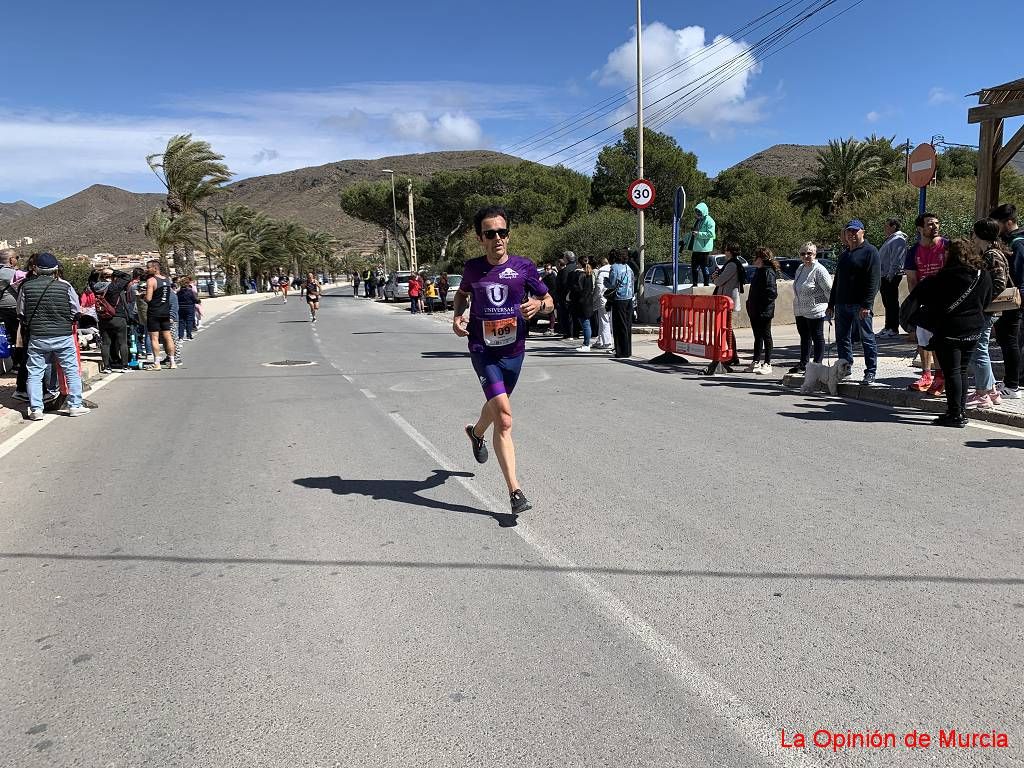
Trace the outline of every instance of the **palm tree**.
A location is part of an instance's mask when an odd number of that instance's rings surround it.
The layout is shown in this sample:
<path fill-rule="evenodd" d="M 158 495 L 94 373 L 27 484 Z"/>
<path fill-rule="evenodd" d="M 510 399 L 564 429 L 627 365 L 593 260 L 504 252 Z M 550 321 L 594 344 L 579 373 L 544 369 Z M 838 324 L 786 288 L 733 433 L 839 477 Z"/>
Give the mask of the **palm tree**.
<path fill-rule="evenodd" d="M 885 184 L 890 179 L 890 170 L 882 162 L 878 149 L 870 142 L 862 142 L 852 138 L 830 141 L 828 147 L 817 154 L 818 169 L 814 175 L 800 179 L 788 198 L 791 203 L 802 206 L 806 212 L 817 207 L 824 216 L 828 217 L 845 204 L 862 199 Z"/>
<path fill-rule="evenodd" d="M 180 245 L 190 248 L 194 248 L 199 237 L 198 228 L 198 222 L 194 216 L 188 214 L 173 218 L 163 209 L 157 207 L 151 214 L 144 227 L 145 234 L 152 239 L 160 255 L 161 269 L 164 275 L 169 275 L 170 271 L 167 259 L 167 254 Z"/>
<path fill-rule="evenodd" d="M 233 294 L 240 292 L 239 279 L 239 267 L 244 262 L 249 262 L 260 255 L 257 245 L 245 234 L 240 232 L 229 232 L 222 237 L 213 248 L 212 254 L 226 274 L 226 293 Z"/>
<path fill-rule="evenodd" d="M 223 156 L 214 152 L 207 141 L 193 140 L 191 134 L 175 135 L 169 140 L 163 153 L 146 156 L 147 162 L 167 190 L 166 204 L 171 219 L 197 212 L 202 202 L 218 192 L 231 177 L 231 173 L 223 160 Z M 184 243 L 175 243 L 173 247 L 175 266 L 180 273 L 193 274 L 195 270 L 194 246 Z"/>

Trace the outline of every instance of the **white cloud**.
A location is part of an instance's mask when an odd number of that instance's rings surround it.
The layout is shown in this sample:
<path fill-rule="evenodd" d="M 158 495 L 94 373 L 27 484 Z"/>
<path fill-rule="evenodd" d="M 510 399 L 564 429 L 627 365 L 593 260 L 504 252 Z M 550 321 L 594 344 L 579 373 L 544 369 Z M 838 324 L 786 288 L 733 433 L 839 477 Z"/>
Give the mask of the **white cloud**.
<path fill-rule="evenodd" d="M 865 120 L 870 123 L 877 123 L 882 117 L 880 113 L 876 111 L 872 111 L 866 114 Z"/>
<path fill-rule="evenodd" d="M 495 128 L 516 119 L 546 119 L 557 96 L 556 89 L 508 86 L 497 99 L 492 88 L 468 82 L 366 84 L 314 91 L 223 94 L 219 97 L 187 97 L 163 105 L 165 116 L 117 114 L 58 114 L 44 110 L 0 111 L 0 200 L 24 198 L 40 200 L 64 197 L 95 183 L 112 184 L 139 191 L 159 191 L 159 184 L 145 163 L 145 155 L 161 152 L 169 136 L 186 132 L 210 142 L 224 157 L 237 178 L 272 173 L 348 159 L 369 158 L 446 149 L 481 148 L 490 144 L 485 121 L 495 121 Z"/>
<path fill-rule="evenodd" d="M 952 103 L 956 101 L 956 97 L 952 93 L 941 87 L 932 87 L 929 92 L 928 101 L 929 105 L 939 105 L 947 103 Z"/>
<path fill-rule="evenodd" d="M 761 121 L 764 99 L 748 98 L 751 78 L 760 71 L 760 65 L 746 43 L 718 35 L 709 45 L 703 27 L 694 26 L 674 30 L 658 21 L 644 28 L 643 61 L 645 79 L 645 120 L 657 126 L 688 125 L 701 127 L 713 134 L 727 124 L 748 124 Z M 634 28 L 631 39 L 610 53 L 604 66 L 596 75 L 601 85 L 619 87 L 636 85 L 636 32 Z M 718 74 L 725 67 L 734 74 L 726 79 Z M 717 86 L 701 97 L 705 86 Z M 681 102 L 692 102 L 684 108 Z M 672 71 L 659 74 L 672 66 Z M 618 117 L 629 112 L 624 109 Z"/>

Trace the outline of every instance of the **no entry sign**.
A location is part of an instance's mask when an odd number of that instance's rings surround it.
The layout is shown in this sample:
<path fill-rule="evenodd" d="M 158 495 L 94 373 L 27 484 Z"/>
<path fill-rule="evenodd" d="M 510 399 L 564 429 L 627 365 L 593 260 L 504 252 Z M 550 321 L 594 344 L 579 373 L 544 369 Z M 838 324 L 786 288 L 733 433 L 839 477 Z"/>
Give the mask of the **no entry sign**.
<path fill-rule="evenodd" d="M 654 202 L 655 196 L 655 191 L 653 183 L 646 179 L 637 179 L 631 183 L 628 192 L 629 201 L 632 206 L 637 209 L 644 209 L 650 206 Z"/>
<path fill-rule="evenodd" d="M 911 184 L 916 187 L 921 188 L 927 187 L 934 178 L 937 167 L 937 157 L 934 147 L 929 143 L 922 143 L 915 148 L 910 155 L 908 171 Z"/>

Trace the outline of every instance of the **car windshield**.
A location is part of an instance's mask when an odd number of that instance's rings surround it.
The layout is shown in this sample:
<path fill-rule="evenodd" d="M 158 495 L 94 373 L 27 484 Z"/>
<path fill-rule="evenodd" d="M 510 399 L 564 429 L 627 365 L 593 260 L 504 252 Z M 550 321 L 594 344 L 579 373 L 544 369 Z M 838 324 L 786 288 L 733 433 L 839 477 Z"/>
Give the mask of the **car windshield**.
<path fill-rule="evenodd" d="M 461 281 L 461 275 L 448 275 L 449 288 L 456 288 L 460 285 Z"/>
<path fill-rule="evenodd" d="M 396 283 L 405 283 L 409 282 L 411 275 L 398 275 L 395 279 Z"/>

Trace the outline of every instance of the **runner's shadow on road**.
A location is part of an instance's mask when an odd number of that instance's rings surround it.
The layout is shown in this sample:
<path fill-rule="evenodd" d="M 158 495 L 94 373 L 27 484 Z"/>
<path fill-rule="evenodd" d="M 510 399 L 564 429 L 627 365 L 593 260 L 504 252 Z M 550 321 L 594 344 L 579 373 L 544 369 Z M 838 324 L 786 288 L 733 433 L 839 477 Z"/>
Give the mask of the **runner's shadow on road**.
<path fill-rule="evenodd" d="M 983 440 L 969 441 L 965 442 L 965 447 L 980 448 L 1013 448 L 1024 449 L 1024 440 L 1020 439 L 992 439 L 988 440 Z"/>
<path fill-rule="evenodd" d="M 430 477 L 423 480 L 378 480 L 344 479 L 338 476 L 300 478 L 293 481 L 297 485 L 307 488 L 329 490 L 338 495 L 360 495 L 375 500 L 387 500 L 409 505 L 448 512 L 457 512 L 491 517 L 502 527 L 513 527 L 517 524 L 515 515 L 495 513 L 488 510 L 436 500 L 420 495 L 420 492 L 443 486 L 451 477 L 475 477 L 472 473 L 434 469 Z"/>

